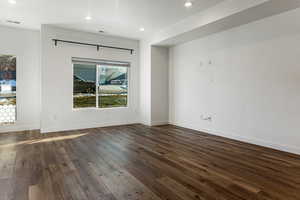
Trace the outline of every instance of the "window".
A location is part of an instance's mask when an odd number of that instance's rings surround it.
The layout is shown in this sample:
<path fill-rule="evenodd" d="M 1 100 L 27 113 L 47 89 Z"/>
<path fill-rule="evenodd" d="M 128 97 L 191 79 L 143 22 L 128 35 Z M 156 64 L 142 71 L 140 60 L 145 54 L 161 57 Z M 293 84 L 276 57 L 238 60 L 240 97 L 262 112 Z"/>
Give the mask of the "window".
<path fill-rule="evenodd" d="M 73 59 L 73 66 L 74 76 L 73 81 L 74 85 L 73 90 L 73 108 L 104 108 L 123 107 L 127 107 L 128 101 L 128 73 L 129 63 L 116 62 L 112 61 L 99 61 L 80 59 Z"/>
<path fill-rule="evenodd" d="M 10 124 L 15 122 L 16 120 L 16 57 L 11 55 L 0 55 L 0 124 Z"/>
<path fill-rule="evenodd" d="M 73 80 L 74 84 L 73 91 L 73 100 L 74 108 L 96 107 L 96 65 L 86 64 L 74 64 L 74 76 Z"/>
<path fill-rule="evenodd" d="M 101 65 L 97 67 L 99 68 L 98 73 L 98 82 L 99 88 L 98 86 L 99 91 L 98 92 L 99 96 L 98 100 L 98 104 L 100 108 L 116 107 L 126 107 L 127 105 L 127 99 L 128 81 L 127 77 L 128 73 L 128 68 L 126 67 L 122 67 L 106 65 Z"/>

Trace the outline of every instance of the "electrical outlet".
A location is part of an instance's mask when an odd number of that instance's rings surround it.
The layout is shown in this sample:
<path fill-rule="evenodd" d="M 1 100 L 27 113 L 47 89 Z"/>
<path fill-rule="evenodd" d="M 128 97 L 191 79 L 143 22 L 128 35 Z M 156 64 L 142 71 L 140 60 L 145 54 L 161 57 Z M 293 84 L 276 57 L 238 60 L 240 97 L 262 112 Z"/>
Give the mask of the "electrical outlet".
<path fill-rule="evenodd" d="M 200 61 L 199 66 L 202 67 L 203 67 L 203 63 L 204 62 Z"/>
<path fill-rule="evenodd" d="M 57 115 L 55 113 L 52 117 L 53 121 L 56 121 L 57 119 Z"/>
<path fill-rule="evenodd" d="M 206 117 L 202 115 L 200 117 L 203 121 L 207 121 L 212 122 L 212 117 L 210 116 Z"/>
<path fill-rule="evenodd" d="M 212 117 L 208 117 L 207 120 L 207 121 L 212 122 Z"/>

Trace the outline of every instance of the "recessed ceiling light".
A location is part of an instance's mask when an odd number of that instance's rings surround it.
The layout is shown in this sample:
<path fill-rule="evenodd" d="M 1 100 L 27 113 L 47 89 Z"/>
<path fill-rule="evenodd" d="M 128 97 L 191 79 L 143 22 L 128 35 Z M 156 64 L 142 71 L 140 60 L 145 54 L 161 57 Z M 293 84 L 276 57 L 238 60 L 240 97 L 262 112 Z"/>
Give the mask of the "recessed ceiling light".
<path fill-rule="evenodd" d="M 187 9 L 188 8 L 192 6 L 194 4 L 190 1 L 186 1 L 184 5 Z"/>
<path fill-rule="evenodd" d="M 145 30 L 145 28 L 141 27 L 139 30 L 142 32 L 146 31 Z"/>
<path fill-rule="evenodd" d="M 11 4 L 16 4 L 17 3 L 16 0 L 9 0 L 7 1 Z"/>
<path fill-rule="evenodd" d="M 85 17 L 85 20 L 91 20 L 93 18 L 89 15 Z"/>

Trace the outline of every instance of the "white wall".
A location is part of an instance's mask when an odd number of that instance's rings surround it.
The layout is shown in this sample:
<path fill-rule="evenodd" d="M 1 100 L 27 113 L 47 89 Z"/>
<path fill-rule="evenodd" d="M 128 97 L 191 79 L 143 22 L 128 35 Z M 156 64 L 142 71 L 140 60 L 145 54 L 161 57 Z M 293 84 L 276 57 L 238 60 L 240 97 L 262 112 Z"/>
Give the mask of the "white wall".
<path fill-rule="evenodd" d="M 168 48 L 164 47 L 160 47 L 152 46 L 151 49 L 151 125 L 157 125 L 168 124 L 169 119 L 168 112 L 169 107 L 168 88 L 168 76 L 169 56 L 169 52 Z"/>
<path fill-rule="evenodd" d="M 140 114 L 141 120 L 140 118 L 141 123 L 145 124 L 146 125 L 151 125 L 151 44 L 147 41 L 141 41 L 140 46 L 141 55 L 140 58 Z"/>
<path fill-rule="evenodd" d="M 157 125 L 168 124 L 169 119 L 168 112 L 169 107 L 168 90 L 168 83 L 169 49 L 165 47 L 152 46 L 150 41 L 143 41 L 141 42 L 140 81 L 140 111 L 141 115 L 140 122 L 146 125 L 153 126 Z"/>
<path fill-rule="evenodd" d="M 140 121 L 139 108 L 139 41 L 126 39 L 115 37 L 103 36 L 99 34 L 94 34 L 56 28 L 48 25 L 43 25 L 41 30 L 42 40 L 42 105 L 41 128 L 42 132 L 46 132 L 62 130 L 77 129 L 125 124 L 136 123 Z M 128 108 L 94 109 L 84 109 L 74 110 L 72 107 L 73 102 L 72 98 L 73 90 L 73 72 L 71 58 L 76 57 L 125 61 L 131 62 L 129 86 L 129 104 Z M 132 56 L 129 52 L 107 49 L 103 49 L 98 53 L 94 47 L 87 47 L 69 44 L 59 44 L 56 48 L 51 40 L 54 38 L 92 43 L 97 43 L 105 45 L 110 45 L 136 49 Z"/>
<path fill-rule="evenodd" d="M 292 152 L 300 153 L 300 64 L 300 25 L 297 20 L 300 16 L 300 9 L 289 12 L 204 38 L 173 47 L 170 51 L 170 98 L 169 113 L 170 123 L 207 132 Z M 212 121 L 202 119 L 212 116 Z"/>
<path fill-rule="evenodd" d="M 17 120 L 15 124 L 11 125 L 0 125 L 0 132 L 16 131 L 23 130 L 39 129 L 40 123 L 39 116 L 40 118 L 40 36 L 38 31 L 32 31 L 28 30 L 11 28 L 0 26 L 0 54 L 17 55 Z"/>

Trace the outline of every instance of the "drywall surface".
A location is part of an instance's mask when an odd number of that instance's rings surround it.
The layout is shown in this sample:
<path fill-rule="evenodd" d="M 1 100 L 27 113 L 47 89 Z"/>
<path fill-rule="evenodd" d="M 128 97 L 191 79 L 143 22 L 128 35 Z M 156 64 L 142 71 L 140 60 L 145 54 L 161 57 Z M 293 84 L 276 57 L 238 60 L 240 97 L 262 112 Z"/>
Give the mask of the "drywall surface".
<path fill-rule="evenodd" d="M 135 40 L 106 36 L 63 29 L 47 25 L 43 25 L 41 30 L 42 44 L 42 105 L 41 128 L 41 132 L 47 132 L 76 129 L 135 123 L 139 122 L 140 117 L 139 108 L 139 42 Z M 98 109 L 94 108 L 88 109 L 73 109 L 73 69 L 71 59 L 73 57 L 113 60 L 131 62 L 129 78 L 129 95 L 128 99 L 129 103 L 127 108 L 118 108 Z M 95 47 L 81 46 L 70 44 L 58 44 L 56 48 L 52 40 L 54 38 L 66 40 L 70 40 L 129 48 L 135 49 L 134 53 L 132 56 L 129 52 L 110 49 L 102 49 L 98 52 Z"/>
<path fill-rule="evenodd" d="M 140 48 L 141 55 L 140 58 L 140 111 L 141 123 L 145 124 L 146 125 L 151 125 L 151 46 L 149 42 L 147 41 L 141 41 Z"/>
<path fill-rule="evenodd" d="M 286 13 L 249 24 L 204 38 L 170 48 L 169 89 L 170 96 L 169 107 L 169 115 L 170 123 L 194 129 L 258 144 L 296 153 L 300 153 L 300 136 L 299 132 L 300 126 L 300 67 L 299 63 L 300 47 L 300 26 L 296 19 L 300 19 L 300 8 Z"/>
<path fill-rule="evenodd" d="M 169 119 L 168 112 L 169 105 L 168 90 L 168 76 L 169 56 L 169 52 L 168 48 L 164 47 L 158 47 L 152 46 L 151 49 L 151 125 L 159 125 L 168 124 Z"/>
<path fill-rule="evenodd" d="M 7 28 L 9 27 L 0 26 L 0 54 L 16 55 L 17 59 L 17 120 L 15 124 L 9 125 L 0 125 L 0 132 L 19 131 L 24 130 L 39 129 L 40 125 L 40 36 L 38 31 L 32 31 L 23 29 Z"/>

